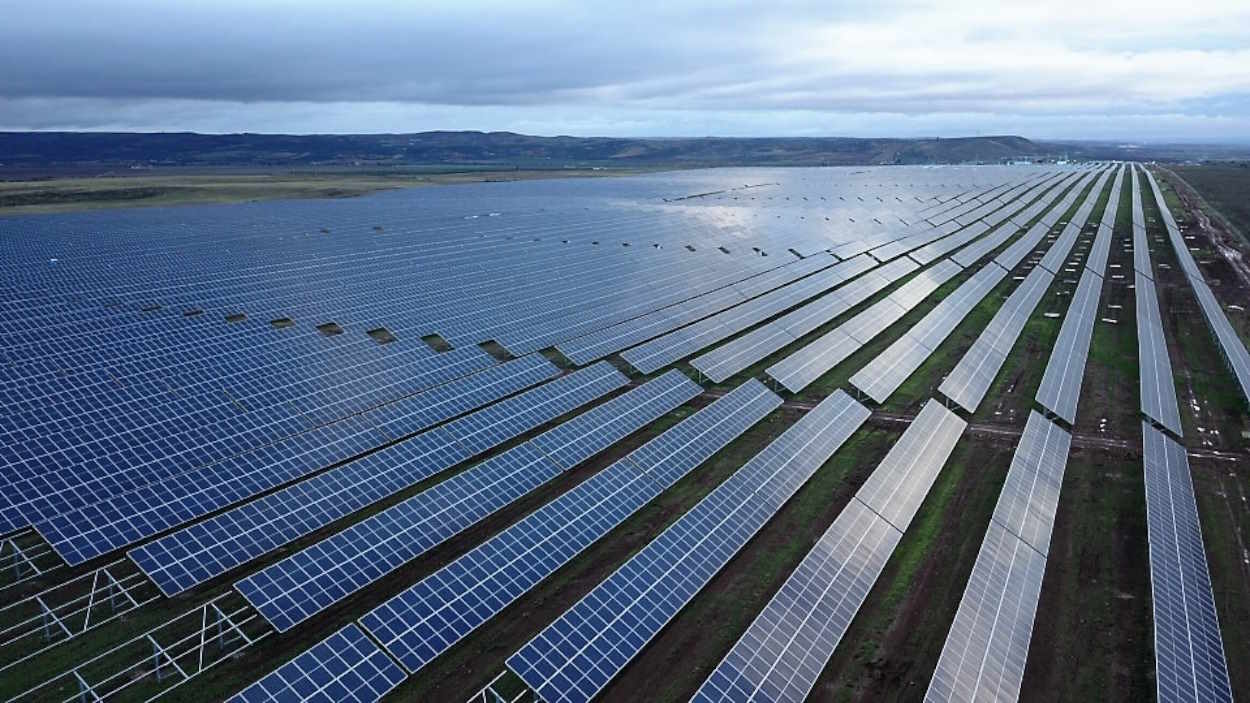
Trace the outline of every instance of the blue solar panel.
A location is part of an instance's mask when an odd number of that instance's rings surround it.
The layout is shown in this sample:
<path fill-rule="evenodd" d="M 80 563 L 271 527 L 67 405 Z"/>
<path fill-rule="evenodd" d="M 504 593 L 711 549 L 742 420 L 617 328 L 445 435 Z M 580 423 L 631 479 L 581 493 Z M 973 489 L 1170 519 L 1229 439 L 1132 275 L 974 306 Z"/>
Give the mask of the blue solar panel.
<path fill-rule="evenodd" d="M 294 701 L 305 701 L 319 703 L 371 703 L 379 700 L 405 678 L 404 671 L 354 625 L 348 625 L 229 699 L 231 703 L 288 703 Z"/>
<path fill-rule="evenodd" d="M 775 513 L 867 418 L 870 412 L 839 390 L 798 421 L 652 542 L 508 660 L 508 667 L 545 701 L 585 701 L 595 696 Z"/>
<path fill-rule="evenodd" d="M 638 429 L 698 394 L 701 389 L 675 370 L 615 398 L 532 439 L 491 458 L 235 584 L 236 588 L 281 632 L 366 585 L 560 474 L 566 468 L 556 464 L 541 448 L 542 444 L 559 449 L 557 461 L 596 454 L 594 437 L 603 434 L 621 436 Z"/>
<path fill-rule="evenodd" d="M 781 400 L 756 380 L 750 380 L 441 570 L 365 615 L 360 623 L 411 671 L 415 672 L 568 561 L 781 404 Z"/>
<path fill-rule="evenodd" d="M 447 428 L 437 428 L 397 444 L 174 533 L 130 551 L 129 556 L 168 595 L 174 595 L 342 517 L 452 466 L 472 456 Z M 450 415 L 522 389 L 560 372 L 542 357 L 522 357 L 476 375 L 474 387 L 466 395 L 440 394 L 441 403 L 432 402 L 423 409 L 423 422 L 434 422 L 439 414 Z M 549 385 L 572 387 L 581 384 L 575 373 Z M 547 408 L 552 419 L 572 405 Z M 546 385 L 523 396 L 551 395 Z"/>

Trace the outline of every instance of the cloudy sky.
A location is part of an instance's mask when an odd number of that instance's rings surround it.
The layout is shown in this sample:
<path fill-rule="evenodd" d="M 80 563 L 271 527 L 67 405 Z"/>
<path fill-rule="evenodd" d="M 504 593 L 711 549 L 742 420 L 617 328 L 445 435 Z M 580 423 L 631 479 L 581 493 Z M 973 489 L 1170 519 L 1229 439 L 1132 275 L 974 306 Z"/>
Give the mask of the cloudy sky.
<path fill-rule="evenodd" d="M 1250 141 L 1250 2 L 986 2 L 870 2 L 858 7 L 832 0 L 749 2 L 557 2 L 241 0 L 110 0 L 103 2 L 0 0 L 0 130 L 189 130 L 207 132 L 403 132 L 443 129 L 507 130 L 537 134 L 637 136 L 916 136 L 1014 133 L 1031 137 L 1127 140 Z"/>

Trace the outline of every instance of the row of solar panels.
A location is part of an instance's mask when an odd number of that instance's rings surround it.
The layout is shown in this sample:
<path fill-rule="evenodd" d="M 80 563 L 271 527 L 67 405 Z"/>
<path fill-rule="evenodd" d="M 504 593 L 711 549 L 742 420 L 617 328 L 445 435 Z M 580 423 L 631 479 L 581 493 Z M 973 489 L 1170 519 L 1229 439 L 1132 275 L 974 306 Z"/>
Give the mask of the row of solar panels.
<path fill-rule="evenodd" d="M 805 699 L 886 564 L 968 424 L 931 398 L 840 514 L 707 679 L 693 698 L 698 701 L 796 701 Z M 533 641 L 508 663 L 544 700 L 587 701 L 586 690 L 561 690 L 557 682 L 537 687 L 541 679 L 532 672 L 553 659 L 564 658 L 550 645 L 532 653 Z M 537 660 L 538 654 L 546 654 L 546 662 Z"/>
<path fill-rule="evenodd" d="M 1141 412 L 1179 437 L 1183 435 L 1172 369 L 1169 356 L 1147 240 L 1137 168 L 1133 168 L 1131 172 L 1135 301 L 1141 398 Z"/>
<path fill-rule="evenodd" d="M 1229 701 L 1233 700 L 1186 451 L 1182 445 L 1144 419 L 1142 423 L 1148 536 L 1150 559 L 1157 697 L 1162 701 Z M 1153 280 L 1140 270 L 1136 272 L 1139 350 L 1142 373 L 1143 414 L 1180 437 L 1182 431 Z M 1207 288 L 1151 175 L 1145 172 L 1183 269 L 1196 293 Z M 1213 315 L 1228 324 L 1212 295 L 1212 312 L 1203 311 L 1210 325 Z M 1140 208 L 1137 178 L 1134 171 L 1134 211 Z M 1233 332 L 1234 356 L 1246 349 Z M 1149 254 L 1134 258 L 1150 272 Z"/>
<path fill-rule="evenodd" d="M 1206 282 L 1179 229 L 1152 174 L 1145 170 L 1145 175 L 1167 230 L 1173 250 L 1190 285 L 1194 292 L 1207 323 L 1246 400 L 1250 403 L 1250 354 L 1241 338 L 1232 327 L 1219 303 Z"/>
<path fill-rule="evenodd" d="M 884 280 L 865 277 L 855 284 L 836 290 L 828 296 L 796 310 L 693 360 L 692 365 L 713 381 L 720 382 L 762 360 L 866 300 L 916 269 L 910 258 L 896 260 L 876 271 Z M 842 325 L 802 348 L 768 370 L 770 376 L 795 393 L 823 374 L 918 305 L 944 283 L 960 273 L 961 267 L 950 260 L 945 260 L 913 277 L 904 285 Z M 1020 199 L 991 211 L 995 213 L 1012 212 L 1020 201 L 1027 201 L 1054 183 L 1047 181 L 1024 193 Z M 969 227 L 934 243 L 947 242 L 970 231 L 976 238 L 988 228 Z"/>
<path fill-rule="evenodd" d="M 1097 317 L 1109 250 L 1119 204 L 1124 171 L 1122 167 L 1117 173 L 1092 246 L 1046 367 L 1036 395 L 1037 402 L 1070 425 L 1074 424 L 1088 354 Z"/>
<path fill-rule="evenodd" d="M 941 393 L 970 412 L 976 411 L 1029 319 L 1055 278 L 1055 273 L 1039 264 L 1033 268 L 994 316 L 955 367 L 938 388 Z M 1068 209 L 1084 186 L 1084 181 L 1076 187 L 1021 238 L 994 260 L 1005 268 L 1013 267 L 1041 242 L 1041 238 Z M 1062 251 L 1062 257 L 1051 258 L 1051 265 L 1057 270 L 1061 265 L 1054 260 L 1066 258 L 1075 242 L 1075 237 L 1064 238 L 1062 234 L 1048 249 L 1043 261 L 1055 251 Z M 1086 196 L 1083 204 L 1092 204 L 1097 201 L 1108 174 L 1105 170 Z M 1067 224 L 1079 232 L 1090 210 L 1082 207 L 1072 221 Z M 1030 245 L 1026 248 L 1019 245 L 1023 242 Z"/>

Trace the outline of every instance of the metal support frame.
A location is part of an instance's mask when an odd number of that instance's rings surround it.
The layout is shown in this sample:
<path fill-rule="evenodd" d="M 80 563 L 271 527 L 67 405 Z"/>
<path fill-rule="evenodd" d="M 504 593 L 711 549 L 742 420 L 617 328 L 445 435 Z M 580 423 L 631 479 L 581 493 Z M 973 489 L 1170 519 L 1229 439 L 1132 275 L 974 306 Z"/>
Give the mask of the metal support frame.
<path fill-rule="evenodd" d="M 20 694 L 18 698 L 61 700 L 65 703 L 89 703 L 113 698 L 142 681 L 163 684 L 146 701 L 155 700 L 273 633 L 257 612 L 231 590 L 83 661 L 78 662 L 69 670 L 55 675 Z M 148 671 L 148 676 L 134 677 L 135 668 Z M 67 698 L 62 698 L 70 685 L 77 691 Z M 114 583 L 105 578 L 106 589 Z M 188 632 L 188 623 L 194 623 Z"/>
<path fill-rule="evenodd" d="M 526 700 L 532 701 L 537 700 L 528 688 L 523 686 L 520 692 L 509 698 L 495 689 L 496 685 L 504 678 L 511 674 L 507 669 L 497 675 L 481 689 L 468 699 L 467 703 L 519 703 Z"/>
<path fill-rule="evenodd" d="M 118 560 L 0 607 L 0 653 L 6 653 L 0 674 L 50 649 L 120 617 L 161 597 L 156 588 L 137 569 L 119 576 L 130 562 Z"/>

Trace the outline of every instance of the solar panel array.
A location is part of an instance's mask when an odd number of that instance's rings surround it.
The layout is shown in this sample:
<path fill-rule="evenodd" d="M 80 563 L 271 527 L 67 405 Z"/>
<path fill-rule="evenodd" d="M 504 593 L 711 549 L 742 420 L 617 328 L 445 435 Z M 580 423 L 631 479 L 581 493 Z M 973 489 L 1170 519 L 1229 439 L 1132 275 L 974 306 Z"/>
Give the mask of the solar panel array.
<path fill-rule="evenodd" d="M 1031 412 L 1007 473 L 1007 477 L 926 694 L 925 701 L 1018 700 L 1053 527 L 1071 440 L 1069 434 L 1037 413 Z"/>
<path fill-rule="evenodd" d="M 697 692 L 695 701 L 796 701 L 805 699 L 873 586 L 966 426 L 966 422 L 931 399 L 844 509 Z"/>
<path fill-rule="evenodd" d="M 905 259 L 899 259 L 871 272 L 877 275 L 862 277 L 854 284 L 838 289 L 817 301 L 804 306 L 725 345 L 694 359 L 691 365 L 715 382 L 721 382 L 778 351 L 805 334 L 842 314 L 915 271 L 917 265 Z M 862 344 L 878 334 L 913 308 L 943 283 L 960 272 L 960 267 L 947 259 L 918 273 L 909 281 L 841 325 L 838 329 Z"/>
<path fill-rule="evenodd" d="M 650 373 L 682 359 L 708 346 L 751 327 L 807 300 L 821 294 L 874 267 L 875 263 L 869 257 L 861 256 L 837 264 L 822 271 L 718 314 L 625 351 L 621 355 L 630 365 L 644 373 Z"/>
<path fill-rule="evenodd" d="M 1159 211 L 1167 229 L 1170 242 L 1185 275 L 1198 300 L 1200 308 L 1211 332 L 1241 390 L 1243 398 L 1250 402 L 1250 352 L 1228 320 L 1222 308 L 1206 282 L 1177 225 L 1152 174 L 1148 171 L 1144 171 Z"/>
<path fill-rule="evenodd" d="M 970 195 L 989 191 L 1023 173 L 1012 169 L 954 169 L 940 174 L 912 171 L 910 185 L 894 183 L 892 194 L 915 193 L 915 198 L 826 198 L 830 184 L 850 184 L 848 192 L 884 192 L 882 185 L 846 172 L 791 179 L 785 196 L 776 183 L 740 200 L 721 186 L 732 173 L 657 176 L 600 184 L 518 184 L 476 187 L 472 199 L 459 190 L 385 193 L 355 201 L 266 203 L 226 208 L 155 209 L 7 219 L 3 241 L 6 296 L 0 393 L 9 412 L 1 419 L 0 523 L 7 532 L 36 522 L 73 564 L 202 514 L 164 515 L 206 480 L 229 492 L 216 510 L 412 433 L 365 426 L 376 421 L 407 422 L 384 409 L 496 364 L 476 343 L 493 340 L 517 355 L 630 322 L 681 313 L 678 324 L 820 268 L 821 249 L 906 229 L 908 218 L 956 179 Z M 89 523 L 98 504 L 112 524 L 132 508 L 153 505 L 154 528 Z M 705 194 L 681 205 L 659 204 L 676 189 Z M 432 332 L 454 347 L 438 353 L 418 340 Z M 326 458 L 294 468 L 280 458 L 296 453 Z M 708 224 L 707 205 L 741 217 Z M 777 207 L 793 193 L 801 194 L 805 205 Z M 810 258 L 786 266 L 787 248 Z"/>
<path fill-rule="evenodd" d="M 701 389 L 678 371 L 672 371 L 590 410 L 368 518 L 236 583 L 235 587 L 278 631 L 286 630 L 377 579 L 475 523 L 697 395 Z"/>
<path fill-rule="evenodd" d="M 840 390 L 820 403 L 570 609 L 507 660 L 509 666 L 543 701 L 586 701 L 595 696 L 744 545 L 868 417 L 869 412 Z"/>
<path fill-rule="evenodd" d="M 625 385 L 627 379 L 605 362 L 575 372 L 420 435 L 228 511 L 130 551 L 129 556 L 169 596 L 224 573 L 238 565 L 325 526 L 342 517 L 400 491 Z M 483 372 L 502 371 L 522 361 L 516 375 L 502 378 L 493 388 L 478 388 L 504 396 L 560 372 L 545 359 L 524 357 Z"/>
<path fill-rule="evenodd" d="M 229 703 L 288 703 L 292 701 L 308 701 L 318 703 L 371 703 L 379 700 L 405 678 L 404 671 L 354 624 L 347 626 L 267 675 L 231 698 Z"/>
<path fill-rule="evenodd" d="M 1160 701 L 1232 701 L 1232 696 L 1189 467 L 1184 447 L 1144 421 L 1142 425 L 1144 456 L 1146 500 L 1153 614 L 1157 696 Z"/>
<path fill-rule="evenodd" d="M 932 310 L 875 358 L 849 378 L 850 383 L 880 404 L 885 402 L 924 362 L 963 320 L 1008 274 L 991 260 L 935 306 Z"/>
<path fill-rule="evenodd" d="M 1125 170 L 1056 166 L 911 169 L 776 171 L 730 169 L 600 181 L 536 182 L 387 193 L 349 201 L 311 201 L 7 218 L 0 241 L 0 534 L 33 527 L 73 567 L 124 549 L 165 595 L 175 595 L 237 570 L 235 586 L 275 629 L 288 630 L 572 469 L 703 392 L 676 370 L 626 391 L 629 380 L 601 358 L 615 354 L 647 374 L 689 357 L 698 372 L 720 383 L 836 320 L 842 324 L 766 371 L 796 392 L 875 339 L 966 269 L 968 279 L 850 380 L 870 398 L 883 403 L 1017 265 L 1034 266 L 943 386 L 949 397 L 974 410 L 1053 277 L 1074 273 L 1093 204 L 1109 182 L 1112 190 L 1037 399 L 1053 416 L 1072 422 Z M 560 569 L 781 404 L 754 378 L 566 491 L 243 690 L 234 701 L 376 700 Z M 587 700 L 631 661 L 862 424 L 869 412 L 839 390 L 807 414 L 513 656 L 508 665 L 545 700 Z M 932 400 L 699 692 L 700 699 L 791 699 L 808 692 L 918 510 L 965 423 Z M 1063 430 L 1032 414 L 947 643 L 963 642 L 959 667 L 943 660 L 931 688 L 1009 698 L 1019 687 L 1063 466 L 1052 457 Z M 1147 485 L 1160 699 L 1228 700 L 1228 681 L 1183 447 L 1147 424 Z M 1144 414 L 1177 435 L 1180 430 L 1137 173 L 1130 167 Z M 1145 173 L 1179 262 L 1243 391 L 1250 394 L 1250 356 L 1203 278 L 1150 173 Z M 240 566 L 340 523 L 348 527 L 249 576 Z M 1046 252 L 1033 254 L 1078 200 L 1081 204 Z M 537 352 L 554 348 L 581 370 L 561 370 Z M 996 596 L 1011 617 L 984 618 Z"/>
<path fill-rule="evenodd" d="M 471 551 L 363 616 L 360 624 L 412 673 L 418 670 L 570 560 L 782 404 L 780 399 L 756 380 L 752 379 Z"/>

